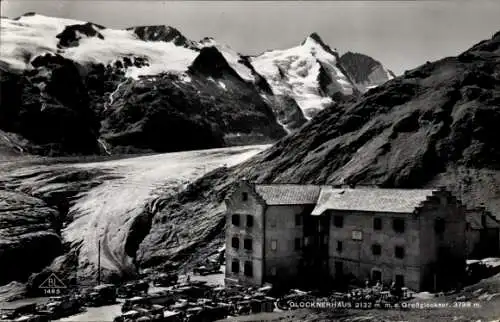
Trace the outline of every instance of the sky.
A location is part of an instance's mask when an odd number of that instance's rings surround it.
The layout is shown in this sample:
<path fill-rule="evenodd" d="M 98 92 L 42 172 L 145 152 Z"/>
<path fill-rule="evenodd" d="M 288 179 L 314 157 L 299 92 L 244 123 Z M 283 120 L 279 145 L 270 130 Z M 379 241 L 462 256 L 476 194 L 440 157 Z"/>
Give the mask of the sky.
<path fill-rule="evenodd" d="M 169 25 L 178 29 L 187 37 L 193 40 L 199 40 L 206 36 L 214 37 L 217 41 L 226 44 L 241 53 L 252 55 L 271 49 L 288 48 L 297 45 L 312 32 L 317 32 L 324 41 L 342 54 L 348 51 L 364 53 L 378 60 L 398 75 L 426 62 L 458 54 L 481 40 L 489 38 L 500 29 L 500 0 L 385 1 L 180 1 L 114 0 L 100 1 L 78 0 L 5 0 L 0 2 L 2 16 L 16 17 L 26 12 L 35 12 L 47 15 L 93 22 L 112 28 L 122 28 L 140 25 Z"/>

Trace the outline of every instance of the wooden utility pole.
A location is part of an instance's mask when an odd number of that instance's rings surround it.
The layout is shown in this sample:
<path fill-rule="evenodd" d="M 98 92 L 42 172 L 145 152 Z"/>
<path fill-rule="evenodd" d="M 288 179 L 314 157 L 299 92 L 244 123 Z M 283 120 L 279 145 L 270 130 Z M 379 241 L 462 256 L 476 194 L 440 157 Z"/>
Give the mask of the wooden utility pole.
<path fill-rule="evenodd" d="M 98 285 L 102 284 L 101 283 L 101 241 L 99 238 L 98 245 Z"/>

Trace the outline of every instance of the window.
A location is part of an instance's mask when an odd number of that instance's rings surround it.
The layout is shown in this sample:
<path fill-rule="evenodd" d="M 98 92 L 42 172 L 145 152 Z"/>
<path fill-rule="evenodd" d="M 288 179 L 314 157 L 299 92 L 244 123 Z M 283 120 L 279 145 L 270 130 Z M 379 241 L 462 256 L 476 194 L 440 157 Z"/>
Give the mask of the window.
<path fill-rule="evenodd" d="M 246 261 L 244 265 L 244 275 L 249 277 L 253 277 L 253 266 L 251 261 Z"/>
<path fill-rule="evenodd" d="M 239 249 L 239 238 L 237 237 L 233 237 L 231 243 L 232 247 L 236 249 Z"/>
<path fill-rule="evenodd" d="M 323 245 L 328 245 L 328 236 L 326 235 L 324 235 L 322 241 Z"/>
<path fill-rule="evenodd" d="M 297 226 L 301 226 L 302 224 L 302 218 L 301 214 L 296 214 L 295 217 L 295 225 Z"/>
<path fill-rule="evenodd" d="M 372 254 L 376 256 L 382 255 L 381 254 L 381 246 L 378 244 L 373 244 L 372 247 Z"/>
<path fill-rule="evenodd" d="M 231 271 L 234 273 L 239 273 L 240 269 L 239 262 L 238 260 L 233 260 L 231 266 Z"/>
<path fill-rule="evenodd" d="M 397 218 L 395 219 L 393 219 L 393 229 L 395 232 L 402 233 L 405 231 L 405 223 L 403 219 Z"/>
<path fill-rule="evenodd" d="M 246 226 L 249 227 L 253 227 L 253 216 L 251 215 L 247 215 L 246 218 Z"/>
<path fill-rule="evenodd" d="M 405 257 L 405 251 L 404 247 L 400 246 L 396 246 L 395 249 L 395 257 L 401 259 Z"/>
<path fill-rule="evenodd" d="M 334 226 L 340 228 L 344 227 L 343 226 L 343 218 L 344 220 L 343 216 L 337 215 L 335 216 L 334 217 Z"/>
<path fill-rule="evenodd" d="M 302 245 L 301 238 L 295 238 L 295 249 L 296 251 L 301 250 L 302 246 L 301 248 Z"/>
<path fill-rule="evenodd" d="M 272 276 L 276 276 L 277 272 L 276 267 L 271 267 L 270 271 L 270 275 Z"/>
<path fill-rule="evenodd" d="M 243 192 L 242 195 L 242 201 L 247 201 L 248 199 L 248 193 L 247 192 Z"/>
<path fill-rule="evenodd" d="M 377 269 L 373 269 L 372 272 L 372 280 L 375 281 L 382 281 L 382 273 L 381 271 Z"/>
<path fill-rule="evenodd" d="M 238 214 L 234 214 L 233 216 L 232 214 L 232 224 L 235 226 L 240 226 L 240 216 Z"/>
<path fill-rule="evenodd" d="M 435 221 L 434 229 L 436 234 L 440 234 L 444 233 L 445 227 L 445 223 L 444 219 L 440 218 L 437 218 Z"/>
<path fill-rule="evenodd" d="M 245 239 L 244 242 L 244 249 L 248 250 L 252 250 L 252 239 Z"/>
<path fill-rule="evenodd" d="M 277 242 L 276 240 L 272 240 L 271 243 L 271 249 L 273 250 L 277 250 Z"/>
<path fill-rule="evenodd" d="M 382 219 L 377 217 L 378 218 L 374 218 L 373 223 L 373 229 L 376 230 L 382 230 Z"/>
<path fill-rule="evenodd" d="M 343 249 L 343 245 L 342 241 L 337 241 L 337 245 L 336 249 L 338 253 L 341 253 Z"/>
<path fill-rule="evenodd" d="M 404 285 L 404 275 L 398 274 L 396 274 L 395 277 L 395 282 L 396 286 L 403 287 Z"/>

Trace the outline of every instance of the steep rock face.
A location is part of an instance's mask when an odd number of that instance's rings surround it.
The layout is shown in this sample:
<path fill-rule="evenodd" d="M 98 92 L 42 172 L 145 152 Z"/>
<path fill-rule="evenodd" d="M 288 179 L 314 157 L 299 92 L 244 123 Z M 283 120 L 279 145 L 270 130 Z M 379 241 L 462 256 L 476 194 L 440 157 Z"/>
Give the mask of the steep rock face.
<path fill-rule="evenodd" d="M 277 124 L 272 110 L 251 84 L 244 82 L 227 64 L 215 48 L 204 48 L 200 59 L 195 61 L 190 69 L 190 75 L 182 78 L 171 75 L 163 75 L 152 78 L 144 78 L 140 81 L 128 82 L 121 86 L 119 97 L 108 109 L 108 114 L 102 128 L 103 138 L 113 146 L 124 146 L 129 145 L 159 151 L 177 151 L 189 149 L 209 148 L 248 142 L 253 140 L 257 142 L 276 140 L 286 134 L 283 128 Z M 205 59 L 204 57 L 213 58 L 216 56 L 220 59 Z M 237 141 L 243 137 L 244 141 Z"/>
<path fill-rule="evenodd" d="M 0 87 L 1 91 L 0 102 L 2 109 L 0 113 L 0 126 L 4 131 L 17 133 L 34 144 L 28 148 L 28 152 L 46 154 L 75 153 L 82 153 L 89 154 L 98 152 L 97 139 L 99 125 L 98 120 L 89 106 L 89 96 L 81 78 L 79 67 L 72 62 L 60 56 L 47 55 L 35 58 L 32 63 L 37 69 L 19 75 L 8 72 L 0 72 Z"/>
<path fill-rule="evenodd" d="M 75 47 L 79 45 L 79 40 L 85 37 L 96 37 L 104 41 L 104 36 L 98 31 L 104 29 L 104 27 L 91 23 L 84 23 L 86 24 L 71 25 L 66 27 L 61 33 L 55 37 L 59 39 L 58 48 Z"/>
<path fill-rule="evenodd" d="M 58 219 L 59 213 L 41 200 L 19 192 L 0 190 L 0 286 L 13 280 L 25 281 L 32 272 L 36 272 L 41 270 L 63 251 L 61 241 L 53 225 Z"/>
<path fill-rule="evenodd" d="M 362 92 L 380 85 L 395 77 L 394 73 L 386 68 L 378 61 L 369 56 L 358 53 L 348 52 L 340 57 L 340 63 L 345 69 L 347 73 Z"/>
<path fill-rule="evenodd" d="M 469 207 L 483 205 L 496 214 L 500 212 L 500 147 L 497 139 L 500 114 L 500 32 L 491 39 L 480 43 L 457 57 L 451 57 L 421 66 L 368 92 L 357 101 L 347 101 L 320 112 L 312 121 L 247 162 L 231 169 L 223 168 L 195 182 L 179 195 L 164 197 L 163 207 L 155 216 L 150 234 L 139 247 L 138 254 L 142 266 L 153 266 L 165 259 L 197 260 L 189 256 L 195 249 L 201 258 L 223 242 L 223 200 L 236 181 L 244 177 L 253 181 L 266 182 L 330 184 L 367 184 L 388 187 L 411 188 L 445 186 L 461 199 Z M 162 229 L 162 221 L 183 221 L 177 227 L 194 227 L 188 230 L 173 227 L 167 232 Z M 182 247 L 172 247 L 172 236 L 180 235 Z M 196 213 L 195 218 L 189 218 L 189 213 Z"/>
<path fill-rule="evenodd" d="M 194 42 L 188 39 L 180 33 L 180 31 L 170 26 L 160 25 L 154 26 L 140 26 L 128 28 L 126 29 L 133 31 L 136 36 L 140 39 L 146 41 L 155 41 L 172 42 L 177 46 L 181 46 L 192 49 L 198 49 L 198 45 Z"/>
<path fill-rule="evenodd" d="M 198 73 L 207 77 L 211 76 L 215 78 L 219 78 L 226 74 L 238 79 L 241 78 L 230 66 L 222 54 L 217 48 L 213 47 L 205 47 L 201 49 L 200 53 L 189 67 L 189 72 L 194 74 Z"/>
<path fill-rule="evenodd" d="M 28 292 L 34 296 L 41 296 L 39 286 L 48 276 L 52 272 L 57 272 L 59 277 L 66 282 L 74 281 L 77 276 L 79 245 L 68 245 L 68 239 L 64 237 L 64 229 L 76 220 L 79 215 L 70 210 L 75 201 L 89 190 L 98 186 L 108 179 L 113 179 L 105 169 L 97 169 L 75 168 L 55 163 L 53 159 L 43 160 L 38 157 L 31 160 L 24 159 L 16 162 L 7 162 L 2 164 L 0 182 L 0 285 L 7 283 L 14 280 L 28 283 Z"/>

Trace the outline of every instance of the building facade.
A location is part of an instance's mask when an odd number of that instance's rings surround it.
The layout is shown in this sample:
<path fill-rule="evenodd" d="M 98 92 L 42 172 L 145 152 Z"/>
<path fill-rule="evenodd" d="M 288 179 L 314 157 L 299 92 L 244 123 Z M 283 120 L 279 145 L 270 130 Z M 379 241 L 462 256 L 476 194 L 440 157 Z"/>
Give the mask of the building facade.
<path fill-rule="evenodd" d="M 378 280 L 389 284 L 393 282 L 409 287 L 414 290 L 444 288 L 457 279 L 456 274 L 461 274 L 465 268 L 465 212 L 459 201 L 445 191 L 432 190 L 382 189 L 369 188 L 349 189 L 334 189 L 324 188 L 321 193 L 317 207 L 312 211 L 312 216 L 326 216 L 330 218 L 329 261 L 330 275 L 339 280 L 349 275 L 362 280 Z"/>
<path fill-rule="evenodd" d="M 497 257 L 500 253 L 500 225 L 497 219 L 489 212 L 484 208 L 478 208 L 474 209 L 466 209 L 466 237 L 467 259 L 476 259 L 488 257 Z"/>
<path fill-rule="evenodd" d="M 334 188 L 329 186 L 293 185 L 256 185 L 243 181 L 226 201 L 227 211 L 226 252 L 226 281 L 241 284 L 260 285 L 267 283 L 280 286 L 300 286 L 300 280 L 306 285 L 324 285 L 350 277 L 359 280 L 371 279 L 389 283 L 395 282 L 415 290 L 447 288 L 465 270 L 466 248 L 466 223 L 465 210 L 457 199 L 444 190 L 421 190 L 362 188 Z M 249 219 L 253 224 L 247 225 Z"/>
<path fill-rule="evenodd" d="M 320 189 L 316 186 L 308 186 L 288 185 L 284 186 L 268 185 L 254 185 L 243 181 L 232 195 L 226 201 L 227 212 L 226 217 L 226 283 L 232 283 L 258 285 L 268 282 L 276 285 L 288 283 L 300 274 L 298 270 L 302 256 L 303 236 L 303 217 L 311 213 L 315 205 Z"/>

